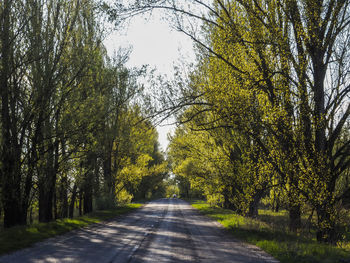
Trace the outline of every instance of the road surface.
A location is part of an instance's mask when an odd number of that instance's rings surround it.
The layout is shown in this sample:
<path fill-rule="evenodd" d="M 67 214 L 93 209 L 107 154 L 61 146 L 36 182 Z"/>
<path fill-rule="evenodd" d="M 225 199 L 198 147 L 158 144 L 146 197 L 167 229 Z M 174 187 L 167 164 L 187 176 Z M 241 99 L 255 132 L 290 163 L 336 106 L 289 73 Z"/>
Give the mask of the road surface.
<path fill-rule="evenodd" d="M 215 222 L 199 214 L 185 201 L 178 199 L 161 199 L 149 203 L 142 208 L 117 220 L 74 231 L 39 243 L 30 248 L 24 249 L 9 255 L 0 257 L 0 262 L 38 263 L 44 262 L 113 263 L 160 262 L 212 262 L 216 263 L 237 262 L 246 263 L 279 262 L 254 246 L 243 244 L 230 236 Z"/>

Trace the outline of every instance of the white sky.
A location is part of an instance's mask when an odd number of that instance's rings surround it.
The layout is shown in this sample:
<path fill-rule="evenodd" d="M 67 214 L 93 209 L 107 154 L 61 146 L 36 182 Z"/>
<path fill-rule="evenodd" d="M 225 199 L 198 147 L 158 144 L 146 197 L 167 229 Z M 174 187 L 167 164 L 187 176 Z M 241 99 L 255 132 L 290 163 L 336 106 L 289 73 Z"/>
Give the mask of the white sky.
<path fill-rule="evenodd" d="M 150 68 L 157 68 L 157 73 L 164 74 L 171 78 L 173 74 L 173 67 L 174 63 L 179 63 L 179 59 L 189 62 L 193 62 L 195 57 L 191 40 L 183 34 L 174 30 L 166 21 L 162 20 L 159 11 L 155 11 L 149 19 L 141 17 L 136 17 L 131 20 L 127 28 L 119 32 L 115 32 L 107 37 L 104 43 L 110 56 L 121 47 L 127 47 L 132 46 L 133 51 L 130 56 L 130 58 L 126 65 L 128 67 L 140 67 L 146 64 L 150 65 Z M 159 142 L 164 151 L 168 144 L 167 134 L 174 130 L 174 126 L 158 126 L 157 128 L 159 135 Z"/>

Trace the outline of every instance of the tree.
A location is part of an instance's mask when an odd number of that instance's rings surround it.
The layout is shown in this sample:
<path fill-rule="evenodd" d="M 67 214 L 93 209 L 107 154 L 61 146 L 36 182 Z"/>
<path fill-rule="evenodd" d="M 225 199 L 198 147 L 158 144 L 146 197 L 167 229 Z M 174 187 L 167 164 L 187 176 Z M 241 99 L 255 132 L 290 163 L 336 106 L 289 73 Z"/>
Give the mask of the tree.
<path fill-rule="evenodd" d="M 15 95 L 12 88 L 11 75 L 15 67 L 13 59 L 15 50 L 10 41 L 19 41 L 15 37 L 15 33 L 16 29 L 12 25 L 14 19 L 14 15 L 13 11 L 14 5 L 13 1 L 4 1 L 1 5 L 1 65 L 0 69 L 1 95 L 1 133 L 2 131 L 1 140 L 1 175 L 2 189 L 9 189 L 6 191 L 2 191 L 2 201 L 4 208 L 4 226 L 7 227 L 16 224 L 21 223 L 22 219 L 21 210 L 21 196 L 18 198 L 17 194 L 20 193 L 20 179 L 19 175 L 20 163 L 20 150 L 17 138 L 18 137 L 17 124 L 12 116 L 16 113 L 12 111 L 16 106 Z"/>
<path fill-rule="evenodd" d="M 350 105 L 347 98 L 349 91 L 348 73 L 349 63 L 349 43 L 350 9 L 348 1 L 250 1 L 232 0 L 228 1 L 216 0 L 211 2 L 195 0 L 185 4 L 175 1 L 138 1 L 130 10 L 150 10 L 154 8 L 162 8 L 174 12 L 178 29 L 193 39 L 201 49 L 201 56 L 209 66 L 210 75 L 203 83 L 200 94 L 193 103 L 206 102 L 209 109 L 217 113 L 217 122 L 211 122 L 212 127 L 219 126 L 222 121 L 249 137 L 262 152 L 262 156 L 273 168 L 290 193 L 289 203 L 292 228 L 298 227 L 300 216 L 299 204 L 305 199 L 316 209 L 318 217 L 317 225 L 318 229 L 317 240 L 334 243 L 338 238 L 335 214 L 336 205 L 343 195 L 336 192 L 337 182 L 349 166 L 349 142 L 341 141 L 341 134 L 346 126 L 350 112 Z M 192 23 L 188 23 L 190 19 L 203 21 L 203 32 L 199 35 Z M 178 106 L 183 106 L 183 101 L 181 97 Z"/>
<path fill-rule="evenodd" d="M 28 218 L 32 221 L 38 209 L 39 221 L 44 222 L 68 216 L 73 217 L 76 204 L 78 203 L 80 213 L 88 213 L 95 209 L 94 205 L 105 190 L 115 199 L 117 185 L 121 180 L 121 171 L 141 167 L 141 172 L 145 171 L 156 174 L 165 173 L 165 164 L 150 165 L 152 153 L 155 149 L 156 141 L 153 124 L 145 121 L 146 107 L 139 107 L 136 102 L 143 98 L 141 85 L 137 84 L 137 78 L 144 73 L 145 69 L 126 69 L 124 65 L 127 55 L 113 60 L 106 55 L 106 48 L 102 45 L 103 31 L 102 24 L 105 17 L 101 14 L 96 1 L 91 0 L 75 1 L 42 0 L 16 1 L 9 0 L 0 3 L 0 16 L 1 20 L 0 37 L 1 132 L 0 139 L 0 179 L 1 209 L 4 213 L 4 226 L 8 227 L 19 224 L 26 224 Z M 136 189 L 143 174 L 128 174 L 124 181 L 129 183 L 129 189 Z M 140 136 L 145 127 L 153 132 L 145 132 L 149 137 Z M 136 136 L 140 141 L 133 141 L 132 136 Z M 144 150 L 141 145 L 148 145 Z M 138 180 L 131 180 L 134 175 Z"/>
<path fill-rule="evenodd" d="M 73 89 L 77 89 L 84 79 L 83 74 L 86 74 L 93 64 L 94 50 L 98 48 L 100 40 L 97 31 L 95 31 L 91 1 L 84 1 L 84 6 L 81 6 L 79 1 L 34 1 L 28 2 L 28 12 L 32 15 L 26 28 L 30 45 L 31 56 L 37 59 L 31 65 L 30 76 L 33 93 L 35 114 L 33 121 L 35 125 L 32 140 L 35 154 L 34 159 L 39 160 L 36 164 L 38 182 L 39 214 L 39 221 L 46 222 L 53 220 L 53 210 L 56 184 L 59 168 L 61 137 L 61 131 L 60 123 L 64 109 L 65 101 Z M 85 100 L 84 96 L 81 101 Z"/>

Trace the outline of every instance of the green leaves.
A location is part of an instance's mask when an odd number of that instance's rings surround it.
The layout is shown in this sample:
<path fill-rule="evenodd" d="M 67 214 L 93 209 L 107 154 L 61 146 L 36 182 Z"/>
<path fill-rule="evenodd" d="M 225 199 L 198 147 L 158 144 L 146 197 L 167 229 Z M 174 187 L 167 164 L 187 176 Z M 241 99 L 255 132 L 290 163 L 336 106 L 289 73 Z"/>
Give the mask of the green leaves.
<path fill-rule="evenodd" d="M 0 46 L 2 59 L 0 64 L 1 106 L 4 110 L 1 114 L 0 176 L 1 210 L 4 206 L 6 226 L 27 223 L 27 218 L 33 219 L 33 215 L 39 214 L 39 221 L 50 221 L 55 218 L 73 216 L 76 205 L 80 214 L 92 212 L 95 203 L 106 207 L 116 205 L 116 196 L 120 193 L 122 201 L 129 200 L 136 191 L 143 178 L 167 174 L 163 156 L 157 148 L 157 135 L 153 124 L 145 118 L 149 105 L 141 105 L 144 101 L 143 87 L 138 82 L 138 77 L 146 75 L 146 69 L 127 69 L 124 65 L 128 58 L 129 51 L 120 51 L 115 58 L 109 58 L 102 43 L 103 37 L 105 16 L 97 12 L 95 0 L 72 1 L 40 0 L 32 1 L 6 1 L 6 6 L 0 3 L 0 15 L 6 22 L 0 31 Z"/>
<path fill-rule="evenodd" d="M 306 203 L 316 209 L 320 215 L 318 224 L 320 233 L 319 240 L 336 240 L 334 216 L 338 205 L 336 185 L 344 178 L 348 178 L 348 174 L 338 169 L 350 153 L 349 143 L 342 141 L 338 127 L 346 134 L 344 119 L 350 116 L 350 106 L 341 94 L 348 94 L 348 81 L 344 81 L 344 76 L 349 77 L 349 65 L 342 62 L 349 57 L 348 39 L 350 6 L 343 1 L 315 5 L 312 1 L 233 1 L 214 1 L 212 6 L 207 6 L 207 15 L 203 19 L 202 35 L 197 34 L 180 22 L 178 26 L 200 45 L 197 68 L 190 79 L 189 88 L 201 94 L 178 120 L 184 124 L 185 133 L 177 133 L 172 142 L 174 172 L 196 182 L 207 193 L 212 187 L 244 214 L 250 209 L 254 199 L 273 191 L 283 194 L 284 205 L 290 209 L 292 220 L 294 206 Z M 344 150 L 343 157 L 334 154 L 335 148 L 332 142 L 337 136 L 338 146 Z M 207 136 L 206 142 L 199 140 L 203 135 Z M 203 1 L 192 1 L 203 7 Z M 180 5 L 173 9 L 177 9 L 186 8 Z"/>

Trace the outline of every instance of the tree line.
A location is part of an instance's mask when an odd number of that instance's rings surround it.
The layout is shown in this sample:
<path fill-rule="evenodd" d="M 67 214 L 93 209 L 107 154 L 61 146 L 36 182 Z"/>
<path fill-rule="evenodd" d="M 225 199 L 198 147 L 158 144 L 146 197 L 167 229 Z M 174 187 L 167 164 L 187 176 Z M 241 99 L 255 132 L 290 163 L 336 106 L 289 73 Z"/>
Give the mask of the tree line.
<path fill-rule="evenodd" d="M 58 218 L 73 217 L 75 209 L 81 214 L 89 213 L 94 209 L 112 208 L 116 203 L 126 202 L 134 198 L 146 198 L 163 191 L 162 183 L 166 173 L 167 164 L 158 146 L 157 133 L 153 124 L 145 118 L 148 109 L 143 89 L 137 78 L 146 74 L 147 68 L 127 69 L 124 65 L 128 55 L 122 52 L 114 57 L 109 57 L 102 42 L 105 35 L 104 18 L 98 3 L 92 0 L 5 0 L 0 2 L 0 104 L 1 108 L 0 129 L 0 211 L 5 227 L 29 223 L 37 218 L 41 222 L 48 222 Z"/>
<path fill-rule="evenodd" d="M 178 176 L 182 193 L 195 196 L 204 195 L 209 201 L 234 210 L 243 215 L 254 217 L 258 212 L 258 205 L 262 199 L 267 200 L 276 211 L 281 207 L 288 209 L 291 231 L 298 231 L 301 226 L 301 216 L 307 212 L 317 230 L 316 237 L 319 242 L 335 243 L 341 239 L 346 227 L 343 220 L 344 209 L 349 202 L 350 150 L 350 102 L 349 98 L 350 90 L 350 2 L 342 0 L 323 1 L 319 0 L 196 0 L 183 2 L 174 0 L 150 1 L 144 0 L 123 8 L 131 13 L 162 8 L 172 15 L 175 27 L 193 40 L 197 51 L 197 62 L 185 82 L 177 79 L 171 92 L 171 100 L 166 101 L 169 112 L 177 112 L 178 127 L 169 147 L 169 155 L 174 173 Z"/>

